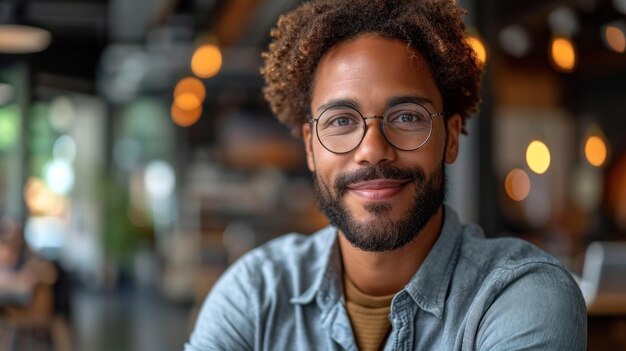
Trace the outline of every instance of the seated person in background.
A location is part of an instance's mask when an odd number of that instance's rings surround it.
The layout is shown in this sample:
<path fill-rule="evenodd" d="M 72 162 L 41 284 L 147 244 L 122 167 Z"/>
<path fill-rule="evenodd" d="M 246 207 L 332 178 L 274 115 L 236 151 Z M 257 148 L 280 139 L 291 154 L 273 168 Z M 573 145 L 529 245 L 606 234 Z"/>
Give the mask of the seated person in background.
<path fill-rule="evenodd" d="M 216 350 L 582 350 L 586 348 L 586 306 L 576 283 L 556 259 L 520 239 L 486 239 L 480 227 L 461 224 L 454 210 L 444 205 L 446 190 L 445 165 L 455 162 L 466 120 L 478 108 L 481 65 L 465 39 L 467 35 L 461 16 L 464 12 L 451 0 L 323 0 L 308 2 L 280 18 L 271 33 L 273 40 L 264 56 L 265 95 L 278 119 L 302 137 L 319 207 L 332 224 L 310 236 L 295 234 L 276 239 L 246 254 L 226 271 L 206 298 L 185 351 Z"/>
<path fill-rule="evenodd" d="M 57 278 L 57 271 L 53 264 L 44 260 L 29 250 L 26 246 L 20 226 L 11 219 L 3 218 L 0 222 L 0 313 L 4 318 L 21 319 L 34 319 L 50 317 L 54 312 L 54 296 L 52 287 Z"/>

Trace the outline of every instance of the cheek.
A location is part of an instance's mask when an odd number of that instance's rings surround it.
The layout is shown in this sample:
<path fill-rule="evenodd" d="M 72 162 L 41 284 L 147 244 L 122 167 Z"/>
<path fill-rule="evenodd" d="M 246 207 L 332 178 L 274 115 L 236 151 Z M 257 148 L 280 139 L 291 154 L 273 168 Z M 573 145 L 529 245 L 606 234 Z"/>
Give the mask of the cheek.
<path fill-rule="evenodd" d="M 429 141 L 426 146 L 427 148 L 424 150 L 431 162 L 439 164 L 444 161 L 444 159 L 446 148 L 446 139 L 447 135 L 442 125 L 436 130 L 434 130 L 430 140 Z"/>
<path fill-rule="evenodd" d="M 330 152 L 323 147 L 315 138 L 312 145 L 312 153 L 314 156 L 314 170 L 318 177 L 326 184 L 331 185 L 333 180 L 339 173 L 345 172 L 349 169 L 350 155 L 337 155 Z"/>
<path fill-rule="evenodd" d="M 399 153 L 398 159 L 396 165 L 400 167 L 420 169 L 424 171 L 427 175 L 440 168 L 444 157 L 444 153 L 445 143 L 441 142 L 431 143 L 429 140 L 429 145 L 421 148 L 415 151 L 412 151 Z"/>

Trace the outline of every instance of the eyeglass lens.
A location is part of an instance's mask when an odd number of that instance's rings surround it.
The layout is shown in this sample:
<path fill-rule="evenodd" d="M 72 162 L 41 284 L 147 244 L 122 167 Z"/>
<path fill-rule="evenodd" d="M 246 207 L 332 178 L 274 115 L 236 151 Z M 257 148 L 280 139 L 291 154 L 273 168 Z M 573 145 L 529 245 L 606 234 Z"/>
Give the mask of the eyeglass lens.
<path fill-rule="evenodd" d="M 382 118 L 382 130 L 387 141 L 397 148 L 403 150 L 414 150 L 422 146 L 430 136 L 432 128 L 432 119 L 430 114 L 423 106 L 413 103 L 405 103 L 394 106 L 387 110 Z M 355 109 L 345 106 L 335 106 L 324 111 L 317 120 L 317 134 L 322 145 L 330 151 L 337 153 L 344 153 L 352 151 L 361 143 L 366 131 L 365 119 L 369 119 L 374 117 L 364 117 Z"/>

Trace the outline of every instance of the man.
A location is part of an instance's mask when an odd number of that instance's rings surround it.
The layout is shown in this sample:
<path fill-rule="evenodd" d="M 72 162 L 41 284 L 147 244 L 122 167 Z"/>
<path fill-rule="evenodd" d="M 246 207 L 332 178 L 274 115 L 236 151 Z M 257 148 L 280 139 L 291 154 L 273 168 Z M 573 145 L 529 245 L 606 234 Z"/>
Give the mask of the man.
<path fill-rule="evenodd" d="M 266 80 L 265 95 L 278 118 L 303 138 L 320 208 L 332 225 L 310 236 L 294 234 L 275 240 L 247 254 L 225 273 L 207 297 L 186 350 L 485 350 L 583 350 L 586 346 L 586 314 L 583 300 L 575 282 L 556 260 L 529 244 L 517 239 L 485 239 L 479 227 L 461 225 L 454 211 L 443 204 L 445 193 L 444 165 L 454 163 L 466 119 L 476 109 L 481 66 L 464 40 L 466 33 L 461 18 L 462 13 L 451 0 L 386 1 L 382 0 L 322 1 L 306 3 L 278 20 L 262 71 Z"/>

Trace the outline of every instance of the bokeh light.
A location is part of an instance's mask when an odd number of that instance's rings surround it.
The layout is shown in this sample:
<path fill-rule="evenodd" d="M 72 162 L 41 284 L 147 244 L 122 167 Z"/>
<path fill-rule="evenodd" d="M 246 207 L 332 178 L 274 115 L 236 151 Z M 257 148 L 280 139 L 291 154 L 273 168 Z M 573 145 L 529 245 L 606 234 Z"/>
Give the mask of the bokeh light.
<path fill-rule="evenodd" d="M 498 38 L 500 46 L 509 54 L 515 57 L 521 58 L 527 55 L 531 47 L 531 40 L 528 31 L 520 25 L 509 25 L 501 31 Z"/>
<path fill-rule="evenodd" d="M 50 45 L 51 39 L 51 34 L 49 31 L 39 28 L 24 25 L 4 24 L 0 24 L 0 53 L 13 54 L 25 54 L 39 52 L 46 49 Z"/>
<path fill-rule="evenodd" d="M 17 106 L 11 105 L 10 106 L 0 107 L 0 151 L 5 151 L 11 149 L 16 143 L 19 137 L 21 129 L 20 127 L 19 112 Z"/>
<path fill-rule="evenodd" d="M 571 173 L 571 198 L 581 210 L 589 213 L 597 209 L 602 202 L 602 195 L 604 184 L 604 176 L 601 170 L 582 164 L 573 169 Z"/>
<path fill-rule="evenodd" d="M 588 162 L 592 165 L 596 167 L 601 167 L 605 162 L 607 158 L 607 146 L 605 142 L 601 137 L 597 136 L 592 136 L 587 139 L 585 146 L 585 155 Z"/>
<path fill-rule="evenodd" d="M 156 160 L 150 162 L 146 167 L 144 174 L 144 184 L 149 195 L 153 198 L 162 200 L 168 198 L 173 194 L 175 186 L 175 175 L 173 167 L 168 162 L 160 160 Z"/>
<path fill-rule="evenodd" d="M 470 45 L 476 54 L 477 57 L 480 62 L 484 64 L 487 60 L 487 53 L 486 48 L 482 41 L 478 37 L 474 36 L 471 36 L 467 38 L 468 45 L 469 44 Z"/>
<path fill-rule="evenodd" d="M 574 11 L 571 7 L 564 5 L 555 8 L 549 13 L 548 18 L 548 24 L 555 35 L 571 37 L 579 33 L 580 27 L 580 23 L 577 17 L 576 11 Z"/>
<path fill-rule="evenodd" d="M 69 162 L 73 162 L 75 158 L 76 154 L 76 145 L 74 139 L 69 135 L 62 135 L 54 142 L 53 149 L 53 157 L 56 159 L 63 159 Z"/>
<path fill-rule="evenodd" d="M 172 104 L 171 111 L 171 116 L 174 123 L 182 127 L 188 127 L 194 124 L 198 121 L 202 114 L 202 106 L 190 111 L 184 110 L 179 107 L 175 104 Z"/>
<path fill-rule="evenodd" d="M 626 36 L 623 29 L 616 25 L 607 25 L 604 29 L 604 41 L 607 47 L 612 50 L 619 53 L 624 53 L 626 50 Z"/>
<path fill-rule="evenodd" d="M 50 109 L 49 113 L 50 123 L 54 129 L 60 132 L 65 132 L 69 130 L 72 126 L 75 120 L 76 116 L 76 107 L 73 101 L 69 97 L 65 96 L 59 96 L 50 102 Z"/>
<path fill-rule="evenodd" d="M 0 106 L 7 104 L 12 101 L 15 97 L 15 88 L 12 86 L 8 84 L 4 83 L 0 83 Z"/>
<path fill-rule="evenodd" d="M 47 164 L 44 169 L 44 178 L 49 188 L 59 194 L 67 194 L 72 190 L 74 183 L 74 171 L 71 163 L 64 159 L 55 159 Z"/>
<path fill-rule="evenodd" d="M 42 180 L 38 178 L 31 177 L 26 182 L 24 189 L 24 197 L 25 203 L 30 213 L 35 216 L 40 215 L 59 216 L 66 210 L 66 204 L 65 199 L 60 195 L 50 190 Z"/>
<path fill-rule="evenodd" d="M 188 111 L 196 109 L 202 104 L 202 100 L 198 96 L 191 92 L 186 92 L 179 95 L 174 98 L 174 104 L 183 110 Z"/>
<path fill-rule="evenodd" d="M 206 89 L 203 82 L 199 79 L 194 77 L 187 77 L 178 82 L 174 90 L 174 100 L 171 109 L 171 116 L 174 123 L 180 126 L 185 127 L 191 126 L 198 121 L 202 114 L 202 104 L 206 96 Z"/>
<path fill-rule="evenodd" d="M 187 77 L 180 80 L 176 85 L 174 91 L 174 100 L 181 95 L 189 93 L 195 95 L 200 101 L 204 101 L 206 94 L 206 89 L 203 82 L 199 79 L 194 77 Z"/>
<path fill-rule="evenodd" d="M 531 183 L 530 179 L 528 175 L 525 171 L 516 168 L 511 171 L 507 176 L 505 180 L 505 189 L 507 194 L 512 200 L 517 201 L 522 201 L 527 198 L 531 190 Z"/>
<path fill-rule="evenodd" d="M 197 48 L 192 56 L 191 65 L 192 72 L 197 76 L 203 78 L 209 78 L 215 76 L 220 70 L 222 66 L 222 54 L 220 50 L 216 45 L 207 44 Z"/>
<path fill-rule="evenodd" d="M 526 160 L 529 167 L 532 171 L 538 174 L 543 174 L 549 169 L 551 161 L 551 155 L 549 149 L 546 144 L 540 141 L 535 140 L 530 143 L 527 149 L 526 154 Z"/>
<path fill-rule="evenodd" d="M 573 43 L 569 39 L 561 37 L 556 37 L 552 39 L 550 46 L 550 54 L 551 60 L 554 64 L 557 69 L 563 72 L 569 72 L 573 71 L 576 66 L 576 51 Z"/>

